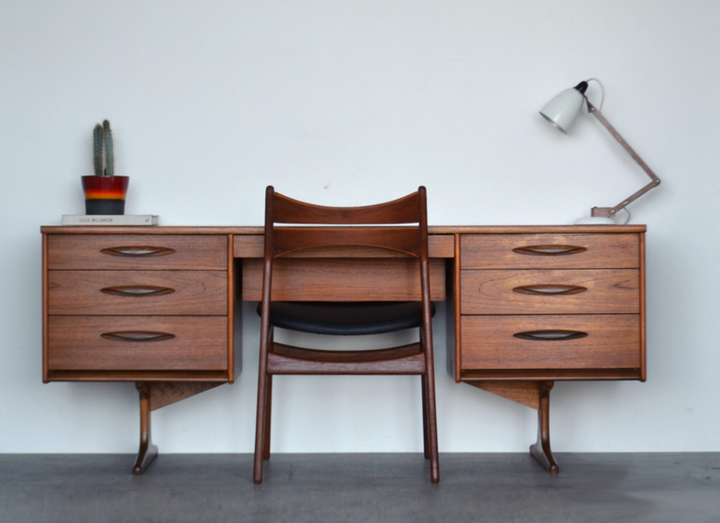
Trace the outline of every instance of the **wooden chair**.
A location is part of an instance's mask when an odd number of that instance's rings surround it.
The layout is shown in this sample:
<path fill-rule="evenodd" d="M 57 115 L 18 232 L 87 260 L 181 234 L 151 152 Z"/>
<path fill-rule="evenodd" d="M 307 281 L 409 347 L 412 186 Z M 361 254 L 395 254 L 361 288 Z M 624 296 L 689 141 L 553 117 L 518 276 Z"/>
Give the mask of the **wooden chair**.
<path fill-rule="evenodd" d="M 272 379 L 275 374 L 421 375 L 424 453 L 431 463 L 431 482 L 438 483 L 439 476 L 431 318 L 435 311 L 430 299 L 426 197 L 425 187 L 420 187 L 417 192 L 392 202 L 360 207 L 325 207 L 300 202 L 276 193 L 270 185 L 266 194 L 265 236 L 262 299 L 258 311 L 261 317 L 261 329 L 254 479 L 255 483 L 262 482 L 263 460 L 270 457 L 270 428 L 272 396 Z M 311 295 L 308 302 L 290 302 L 272 301 L 273 268 L 276 259 L 299 251 L 318 247 L 327 248 L 368 247 L 396 251 L 419 259 L 418 272 L 421 292 L 420 301 L 400 302 L 323 302 L 323 296 Z M 410 328 L 419 328 L 421 341 L 409 345 L 378 350 L 342 351 L 315 350 L 284 345 L 273 341 L 273 327 L 323 334 L 348 335 L 388 333 Z M 326 225 L 328 227 L 276 227 L 275 223 Z"/>

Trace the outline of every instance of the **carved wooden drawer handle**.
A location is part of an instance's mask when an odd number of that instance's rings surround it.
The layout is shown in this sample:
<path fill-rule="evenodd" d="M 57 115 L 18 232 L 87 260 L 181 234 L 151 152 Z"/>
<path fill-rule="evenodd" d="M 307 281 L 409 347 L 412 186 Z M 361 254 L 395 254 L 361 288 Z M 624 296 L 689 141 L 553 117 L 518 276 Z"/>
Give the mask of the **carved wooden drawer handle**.
<path fill-rule="evenodd" d="M 579 254 L 585 252 L 588 248 L 568 245 L 537 245 L 533 246 L 520 247 L 513 249 L 516 254 L 538 256 L 561 256 Z"/>
<path fill-rule="evenodd" d="M 529 295 L 540 296 L 564 296 L 577 294 L 585 292 L 588 290 L 586 287 L 560 284 L 551 285 L 530 285 L 517 287 L 513 288 L 513 292 Z"/>
<path fill-rule="evenodd" d="M 136 286 L 119 286 L 102 288 L 100 291 L 106 294 L 125 297 L 136 297 L 159 296 L 170 294 L 175 292 L 175 290 L 171 288 L 152 286 L 147 286 L 140 285 Z"/>
<path fill-rule="evenodd" d="M 100 252 L 107 255 L 116 256 L 139 257 L 149 257 L 170 255 L 176 252 L 174 249 L 162 247 L 144 246 L 124 246 L 122 247 L 115 247 L 102 249 Z"/>
<path fill-rule="evenodd" d="M 112 341 L 133 342 L 152 342 L 169 340 L 175 338 L 174 334 L 161 332 L 143 331 L 123 331 L 119 332 L 101 333 L 101 337 Z"/>
<path fill-rule="evenodd" d="M 515 333 L 513 336 L 517 338 L 532 341 L 561 341 L 581 339 L 588 336 L 588 333 L 580 331 L 553 329 L 546 330 L 540 330 Z"/>

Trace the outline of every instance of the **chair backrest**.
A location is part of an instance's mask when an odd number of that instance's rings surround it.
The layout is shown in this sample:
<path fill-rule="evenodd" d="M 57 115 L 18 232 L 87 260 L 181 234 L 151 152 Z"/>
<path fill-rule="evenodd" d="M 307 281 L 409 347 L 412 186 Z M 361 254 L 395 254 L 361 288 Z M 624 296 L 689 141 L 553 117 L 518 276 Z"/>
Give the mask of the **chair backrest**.
<path fill-rule="evenodd" d="M 265 261 L 294 252 L 311 248 L 341 246 L 374 247 L 398 251 L 427 261 L 427 213 L 425 188 L 421 186 L 417 192 L 393 201 L 375 205 L 356 207 L 332 207 L 315 205 L 295 200 L 275 192 L 273 186 L 268 186 L 266 194 L 265 238 Z M 276 228 L 274 224 L 327 225 L 332 227 L 295 227 Z M 392 227 L 395 223 L 405 225 Z"/>

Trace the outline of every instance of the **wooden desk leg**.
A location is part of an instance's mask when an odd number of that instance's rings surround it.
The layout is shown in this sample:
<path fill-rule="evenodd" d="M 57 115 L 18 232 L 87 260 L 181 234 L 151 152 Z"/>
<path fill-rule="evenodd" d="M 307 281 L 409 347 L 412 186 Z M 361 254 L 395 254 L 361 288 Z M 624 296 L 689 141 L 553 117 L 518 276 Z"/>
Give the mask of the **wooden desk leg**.
<path fill-rule="evenodd" d="M 547 469 L 550 474 L 556 474 L 560 471 L 552 453 L 550 443 L 549 414 L 550 392 L 554 384 L 553 380 L 552 381 L 539 382 L 538 436 L 537 442 L 530 446 L 530 453 L 539 463 Z"/>
<path fill-rule="evenodd" d="M 156 445 L 152 444 L 151 439 L 150 416 L 150 403 L 151 385 L 144 382 L 137 382 L 136 384 L 140 397 L 140 445 L 137 458 L 133 468 L 133 474 L 138 475 L 143 473 L 157 455 L 158 449 Z"/>

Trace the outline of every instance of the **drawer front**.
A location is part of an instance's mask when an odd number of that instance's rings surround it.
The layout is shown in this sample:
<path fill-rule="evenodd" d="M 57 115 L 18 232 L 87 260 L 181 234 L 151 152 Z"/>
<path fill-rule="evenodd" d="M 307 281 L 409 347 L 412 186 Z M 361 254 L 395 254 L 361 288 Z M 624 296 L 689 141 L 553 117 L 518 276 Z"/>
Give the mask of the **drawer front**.
<path fill-rule="evenodd" d="M 634 369 L 641 367 L 640 340 L 640 320 L 638 315 L 600 315 L 550 316 L 462 316 L 462 370 L 521 370 L 544 369 Z"/>
<path fill-rule="evenodd" d="M 201 370 L 226 370 L 228 363 L 227 338 L 227 317 L 89 317 L 51 316 L 48 320 L 49 324 L 48 347 L 48 367 L 50 371 L 61 370 L 83 371 L 100 370 L 106 371 Z"/>
<path fill-rule="evenodd" d="M 48 310 L 50 315 L 226 315 L 228 310 L 227 273 L 222 271 L 48 271 Z"/>
<path fill-rule="evenodd" d="M 640 268 L 640 239 L 639 234 L 628 233 L 624 234 L 505 234 L 461 235 L 461 269 L 554 269 L 575 268 L 579 269 L 628 268 Z"/>
<path fill-rule="evenodd" d="M 608 270 L 464 270 L 461 275 L 462 281 L 461 314 L 638 314 L 640 305 L 639 269 L 617 269 Z"/>
<path fill-rule="evenodd" d="M 50 234 L 47 239 L 48 245 L 48 268 L 58 270 L 190 270 L 227 270 L 228 262 L 228 240 L 226 235 L 96 235 Z"/>

